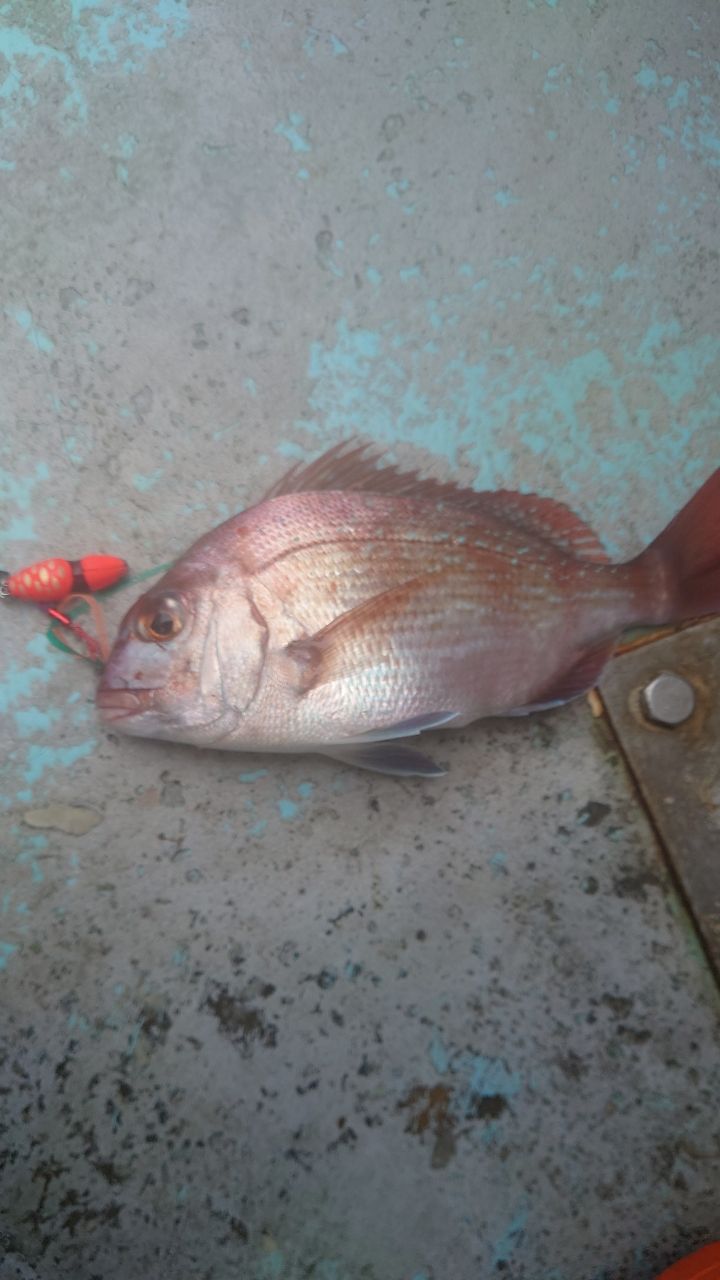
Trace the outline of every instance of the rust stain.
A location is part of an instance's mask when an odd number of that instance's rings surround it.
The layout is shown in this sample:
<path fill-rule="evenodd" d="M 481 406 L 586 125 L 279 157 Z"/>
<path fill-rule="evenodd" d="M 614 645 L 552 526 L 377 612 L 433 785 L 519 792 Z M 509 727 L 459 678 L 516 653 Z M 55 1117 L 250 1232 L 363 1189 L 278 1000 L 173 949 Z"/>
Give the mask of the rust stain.
<path fill-rule="evenodd" d="M 451 1110 L 453 1091 L 447 1085 L 437 1084 L 431 1086 L 417 1085 L 410 1089 L 407 1095 L 398 1105 L 398 1110 L 409 1110 L 410 1114 L 405 1127 L 405 1132 L 422 1137 L 429 1130 L 434 1138 L 431 1160 L 431 1166 L 438 1169 L 446 1167 L 456 1152 L 456 1133 L 457 1121 Z"/>

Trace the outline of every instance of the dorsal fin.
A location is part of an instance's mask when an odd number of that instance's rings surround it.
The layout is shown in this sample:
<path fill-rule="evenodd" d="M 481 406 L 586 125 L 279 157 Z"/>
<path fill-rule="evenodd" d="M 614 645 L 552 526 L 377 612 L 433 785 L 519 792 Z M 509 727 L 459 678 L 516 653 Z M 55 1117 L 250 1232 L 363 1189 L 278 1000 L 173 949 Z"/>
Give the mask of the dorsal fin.
<path fill-rule="evenodd" d="M 291 493 L 327 491 L 358 491 L 399 496 L 423 496 L 437 501 L 444 500 L 468 506 L 479 496 L 474 491 L 462 488 L 453 482 L 445 482 L 421 477 L 418 472 L 402 470 L 394 464 L 384 462 L 382 455 L 366 443 L 353 438 L 334 446 L 310 463 L 298 462 L 264 495 L 264 500 Z"/>
<path fill-rule="evenodd" d="M 283 495 L 302 492 L 348 491 L 421 498 L 437 503 L 441 502 L 512 524 L 529 535 L 546 539 L 573 555 L 600 563 L 608 563 L 608 557 L 597 536 L 570 508 L 555 500 L 508 490 L 479 492 L 456 484 L 423 477 L 416 471 L 404 471 L 395 465 L 383 462 L 382 456 L 366 443 L 351 439 L 334 446 L 310 463 L 297 462 L 265 495 L 263 501 Z"/>

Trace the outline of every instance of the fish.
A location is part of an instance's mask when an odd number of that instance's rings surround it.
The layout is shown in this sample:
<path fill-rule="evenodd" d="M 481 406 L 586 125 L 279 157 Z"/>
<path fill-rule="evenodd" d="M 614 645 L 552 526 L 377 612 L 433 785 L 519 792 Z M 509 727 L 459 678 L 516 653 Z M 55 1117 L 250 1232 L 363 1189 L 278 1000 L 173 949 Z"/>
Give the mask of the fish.
<path fill-rule="evenodd" d="M 641 625 L 671 624 L 720 611 L 720 468 L 644 552 L 624 563 L 612 563 L 595 533 L 568 507 L 555 499 L 505 490 L 481 492 L 398 468 L 361 441 L 337 444 L 311 463 L 298 463 L 255 504 L 198 539 L 126 613 L 98 686 L 97 707 L 104 726 L 124 733 L 218 749 L 281 753 L 316 752 L 370 770 L 395 775 L 435 777 L 445 771 L 407 741 L 427 730 L 463 727 L 481 718 L 522 715 L 567 703 L 594 688 L 623 631 Z"/>

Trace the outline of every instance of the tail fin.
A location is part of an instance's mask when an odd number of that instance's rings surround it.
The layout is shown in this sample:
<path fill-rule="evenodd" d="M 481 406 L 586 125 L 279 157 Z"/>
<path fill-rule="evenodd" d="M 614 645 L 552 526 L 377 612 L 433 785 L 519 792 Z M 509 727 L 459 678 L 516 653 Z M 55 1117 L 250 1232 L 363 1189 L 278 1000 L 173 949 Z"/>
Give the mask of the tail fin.
<path fill-rule="evenodd" d="M 720 467 L 710 477 L 699 491 L 639 558 L 639 564 L 655 562 L 662 565 L 667 594 L 664 603 L 666 616 L 661 621 L 674 622 L 720 612 Z"/>

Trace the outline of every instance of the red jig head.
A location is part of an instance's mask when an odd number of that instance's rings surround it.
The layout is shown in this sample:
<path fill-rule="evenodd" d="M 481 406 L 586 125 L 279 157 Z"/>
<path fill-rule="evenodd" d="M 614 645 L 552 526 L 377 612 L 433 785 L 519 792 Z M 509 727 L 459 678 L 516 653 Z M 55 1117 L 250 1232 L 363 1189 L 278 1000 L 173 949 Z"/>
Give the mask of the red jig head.
<path fill-rule="evenodd" d="M 11 597 L 42 604 L 55 603 L 74 593 L 92 593 L 106 589 L 121 580 L 128 573 L 128 564 L 121 558 L 105 555 L 89 555 L 78 561 L 70 561 L 60 558 L 51 558 L 35 564 L 8 576 L 0 584 L 0 597 Z"/>

